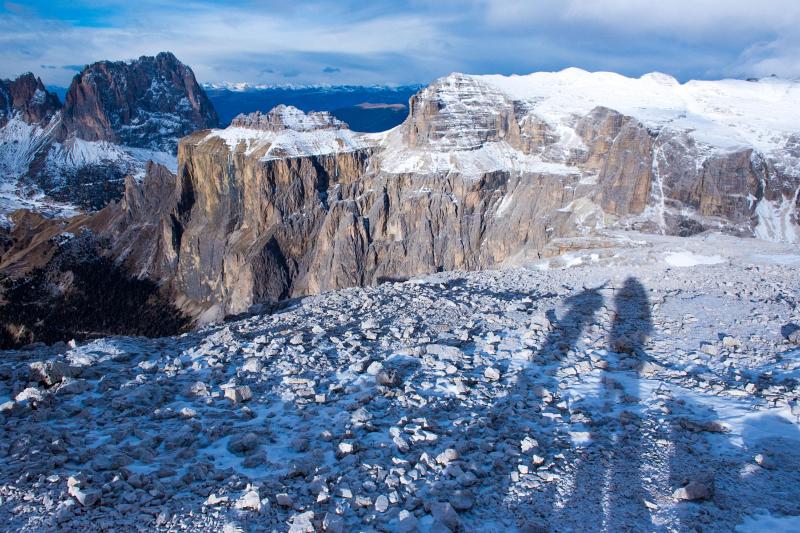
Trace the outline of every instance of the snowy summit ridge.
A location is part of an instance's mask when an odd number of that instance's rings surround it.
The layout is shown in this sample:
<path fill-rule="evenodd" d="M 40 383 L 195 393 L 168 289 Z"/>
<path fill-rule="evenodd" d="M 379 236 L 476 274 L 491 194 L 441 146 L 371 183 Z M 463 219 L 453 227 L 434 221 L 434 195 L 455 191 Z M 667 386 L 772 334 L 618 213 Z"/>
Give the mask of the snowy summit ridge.
<path fill-rule="evenodd" d="M 312 112 L 306 113 L 292 106 L 279 105 L 265 114 L 258 112 L 237 116 L 228 128 L 220 130 L 212 130 L 204 139 L 209 140 L 217 138 L 223 139 L 231 150 L 242 149 L 246 155 L 258 153 L 262 159 L 268 160 L 286 157 L 333 154 L 366 148 L 368 136 L 350 131 L 347 124 L 327 112 Z"/>

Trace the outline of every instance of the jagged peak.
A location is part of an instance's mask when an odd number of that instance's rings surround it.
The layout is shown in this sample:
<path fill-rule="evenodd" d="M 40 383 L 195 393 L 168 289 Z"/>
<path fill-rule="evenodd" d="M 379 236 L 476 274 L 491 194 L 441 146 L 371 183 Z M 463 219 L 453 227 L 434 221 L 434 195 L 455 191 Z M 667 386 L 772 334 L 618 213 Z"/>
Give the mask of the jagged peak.
<path fill-rule="evenodd" d="M 264 114 L 258 111 L 247 114 L 241 114 L 234 118 L 230 126 L 274 132 L 285 130 L 302 131 L 312 131 L 330 129 L 348 129 L 348 125 L 335 117 L 327 111 L 306 113 L 295 107 L 281 104 Z"/>

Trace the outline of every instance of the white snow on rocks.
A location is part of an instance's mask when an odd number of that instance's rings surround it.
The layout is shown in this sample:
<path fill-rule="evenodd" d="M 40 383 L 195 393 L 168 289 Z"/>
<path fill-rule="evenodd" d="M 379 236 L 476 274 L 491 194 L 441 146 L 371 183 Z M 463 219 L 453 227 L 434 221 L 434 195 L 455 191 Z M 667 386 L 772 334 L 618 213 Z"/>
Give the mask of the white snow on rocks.
<path fill-rule="evenodd" d="M 31 163 L 49 145 L 43 173 L 58 186 L 66 177 L 74 174 L 83 168 L 101 165 L 110 165 L 141 180 L 144 175 L 147 161 L 152 160 L 165 166 L 173 172 L 177 172 L 177 158 L 174 154 L 148 149 L 127 147 L 104 141 L 87 141 L 73 136 L 62 143 L 53 142 L 53 137 L 61 123 L 61 116 L 58 112 L 45 127 L 29 124 L 14 116 L 0 131 L 0 225 L 9 225 L 8 215 L 18 209 L 30 209 L 48 216 L 70 217 L 79 212 L 75 206 L 65 202 L 59 202 L 47 197 L 39 188 L 29 182 L 23 183 L 19 180 L 28 173 Z"/>
<path fill-rule="evenodd" d="M 763 152 L 770 152 L 784 144 L 800 122 L 800 82 L 767 78 L 754 82 L 740 80 L 692 81 L 682 84 L 667 74 L 653 73 L 635 79 L 608 72 L 589 72 L 573 67 L 558 72 L 541 72 L 520 76 L 485 75 L 473 77 L 518 100 L 534 102 L 534 114 L 554 123 L 564 123 L 573 114 L 583 115 L 600 105 L 636 118 L 646 125 L 658 129 L 666 127 L 680 131 L 690 131 L 697 140 L 710 146 L 725 150 L 747 147 L 754 147 Z"/>
<path fill-rule="evenodd" d="M 221 130 L 212 130 L 202 142 L 217 138 L 223 139 L 230 150 L 243 152 L 246 156 L 257 152 L 261 160 L 266 160 L 313 155 L 326 155 L 354 151 L 372 146 L 371 136 L 350 131 L 345 124 L 326 112 L 314 112 L 306 113 L 292 106 L 279 105 L 266 114 L 256 113 L 237 116 L 229 127 Z"/>
<path fill-rule="evenodd" d="M 679 530 L 728 531 L 766 522 L 791 526 L 791 517 L 800 515 L 800 366 L 798 294 L 795 263 L 759 260 L 792 252 L 784 245 L 722 237 L 675 238 L 620 234 L 616 240 L 573 257 L 596 256 L 564 270 L 509 269 L 487 272 L 443 273 L 412 281 L 331 292 L 290 302 L 271 315 L 255 316 L 167 339 L 118 338 L 5 352 L 0 360 L 0 518 L 8 529 L 254 531 L 384 531 Z M 704 268 L 670 268 L 663 257 L 680 249 L 702 256 L 708 248 L 727 261 Z"/>
<path fill-rule="evenodd" d="M 404 146 L 396 133 L 390 133 L 382 145 L 380 166 L 382 170 L 393 174 L 406 173 L 419 173 L 423 174 L 455 172 L 466 176 L 479 177 L 487 173 L 499 170 L 560 175 L 579 174 L 579 170 L 563 163 L 542 160 L 541 156 L 525 154 L 504 142 L 488 142 L 475 149 L 467 150 L 460 149 L 443 151 L 433 150 L 410 149 Z"/>
<path fill-rule="evenodd" d="M 263 150 L 262 160 L 271 160 L 289 157 L 298 157 L 310 155 L 327 155 L 358 150 L 370 146 L 364 135 L 343 129 L 329 129 L 306 131 L 296 131 L 288 129 L 277 132 L 232 126 L 222 130 L 212 130 L 205 139 L 222 138 L 232 151 L 241 151 L 247 155 Z"/>

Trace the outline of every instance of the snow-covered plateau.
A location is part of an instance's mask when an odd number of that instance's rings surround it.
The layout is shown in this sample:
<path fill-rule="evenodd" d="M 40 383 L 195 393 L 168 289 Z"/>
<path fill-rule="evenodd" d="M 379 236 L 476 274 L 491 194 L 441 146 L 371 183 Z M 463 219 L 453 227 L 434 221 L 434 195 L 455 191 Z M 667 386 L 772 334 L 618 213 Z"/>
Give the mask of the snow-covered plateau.
<path fill-rule="evenodd" d="M 285 302 L 266 315 L 250 316 L 168 339 L 110 337 L 89 342 L 4 352 L 0 362 L 0 520 L 12 530 L 327 531 L 795 531 L 800 519 L 800 320 L 796 246 L 710 234 L 681 238 L 619 232 L 592 249 L 502 270 L 440 273 L 418 279 L 329 292 Z"/>

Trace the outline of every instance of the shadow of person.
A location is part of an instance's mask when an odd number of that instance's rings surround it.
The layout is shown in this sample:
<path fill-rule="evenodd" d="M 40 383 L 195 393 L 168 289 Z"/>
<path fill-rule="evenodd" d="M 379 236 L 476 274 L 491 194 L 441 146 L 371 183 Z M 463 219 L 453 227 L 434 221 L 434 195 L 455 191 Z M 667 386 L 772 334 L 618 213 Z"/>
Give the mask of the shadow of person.
<path fill-rule="evenodd" d="M 528 365 L 518 375 L 517 382 L 509 393 L 492 405 L 487 416 L 491 423 L 472 425 L 464 440 L 468 442 L 492 442 L 509 449 L 513 447 L 519 455 L 520 441 L 534 436 L 538 444 L 536 450 L 552 461 L 552 456 L 563 449 L 557 441 L 560 437 L 558 425 L 550 416 L 560 402 L 560 382 L 556 374 L 560 367 L 568 364 L 571 352 L 576 351 L 582 334 L 594 322 L 596 313 L 604 305 L 600 287 L 584 290 L 564 300 L 564 313 L 559 317 L 553 309 L 546 313 L 551 329 Z M 525 517 L 520 526 L 522 531 L 548 530 L 545 524 L 551 522 L 555 494 L 541 486 L 526 486 L 521 490 L 528 491 L 517 503 L 526 509 L 519 515 Z M 517 471 L 517 463 L 504 455 L 502 459 L 493 464 L 480 481 L 481 485 L 494 488 L 493 493 L 499 497 L 513 493 L 510 486 Z M 490 514 L 498 505 L 490 499 L 485 499 L 480 507 Z M 529 407 L 523 411 L 512 407 L 521 403 Z M 536 496 L 530 497 L 531 491 Z"/>
<path fill-rule="evenodd" d="M 569 521 L 567 514 L 578 507 L 585 517 L 592 517 L 591 523 L 586 524 L 586 530 L 623 531 L 647 530 L 651 522 L 649 512 L 644 502 L 646 495 L 642 484 L 643 425 L 645 421 L 640 403 L 640 373 L 648 358 L 643 348 L 652 330 L 650 305 L 646 290 L 636 278 L 628 278 L 614 296 L 615 310 L 608 340 L 608 355 L 600 366 L 605 366 L 600 379 L 598 396 L 584 401 L 602 403 L 602 409 L 595 409 L 594 413 L 606 413 L 592 421 L 591 445 L 574 451 L 577 464 L 572 492 L 560 515 L 559 522 Z"/>
<path fill-rule="evenodd" d="M 484 527 L 491 523 L 491 518 L 507 505 L 525 507 L 514 514 L 521 530 L 532 531 L 548 523 L 552 512 L 551 496 L 537 476 L 520 477 L 517 465 L 531 462 L 521 458 L 523 440 L 532 438 L 538 442 L 536 450 L 551 460 L 562 448 L 552 443 L 559 437 L 557 424 L 549 416 L 559 402 L 559 382 L 556 376 L 558 368 L 568 363 L 570 352 L 575 350 L 583 331 L 593 323 L 596 313 L 604 303 L 599 289 L 583 289 L 562 302 L 558 314 L 553 310 L 546 312 L 550 329 L 529 359 L 516 374 L 510 389 L 497 395 L 491 403 L 472 406 L 467 414 L 459 401 L 439 408 L 450 409 L 465 423 L 459 423 L 456 447 L 463 465 L 479 475 L 468 485 L 459 485 L 459 481 L 443 476 L 429 488 L 421 489 L 416 496 L 433 501 L 450 501 L 458 511 L 462 510 L 457 494 L 466 492 L 455 486 L 468 486 L 468 494 L 478 495 L 469 511 L 472 518 L 479 517 L 479 524 Z M 447 418 L 440 412 L 440 418 Z"/>

